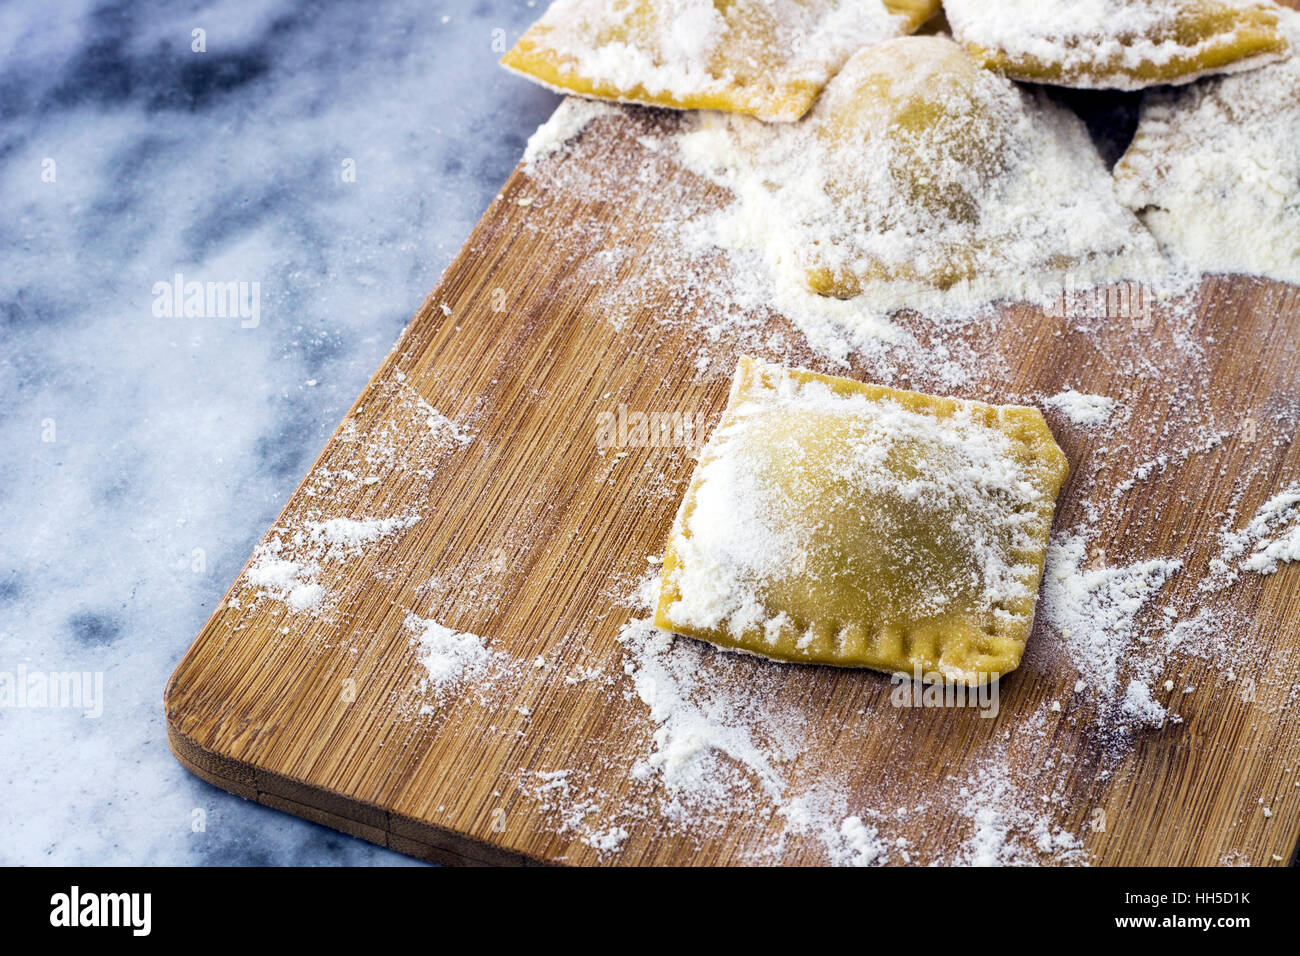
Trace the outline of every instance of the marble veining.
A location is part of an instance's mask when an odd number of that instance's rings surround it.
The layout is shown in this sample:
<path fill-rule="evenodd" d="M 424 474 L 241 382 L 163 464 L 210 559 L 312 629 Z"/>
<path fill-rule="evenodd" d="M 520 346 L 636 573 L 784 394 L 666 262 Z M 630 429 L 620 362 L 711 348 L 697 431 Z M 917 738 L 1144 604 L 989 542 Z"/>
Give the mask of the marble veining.
<path fill-rule="evenodd" d="M 0 711 L 0 863 L 311 864 L 404 862 L 406 858 L 218 791 L 186 773 L 167 752 L 161 706 L 164 681 L 329 434 L 479 218 L 558 98 L 504 72 L 495 60 L 541 10 L 526 0 L 153 3 L 140 0 L 9 0 L 0 7 L 0 514 L 0 678 L 73 672 L 87 675 L 80 709 L 11 699 Z M 162 293 L 179 273 L 187 281 L 236 283 L 244 298 L 224 315 L 177 315 Z"/>

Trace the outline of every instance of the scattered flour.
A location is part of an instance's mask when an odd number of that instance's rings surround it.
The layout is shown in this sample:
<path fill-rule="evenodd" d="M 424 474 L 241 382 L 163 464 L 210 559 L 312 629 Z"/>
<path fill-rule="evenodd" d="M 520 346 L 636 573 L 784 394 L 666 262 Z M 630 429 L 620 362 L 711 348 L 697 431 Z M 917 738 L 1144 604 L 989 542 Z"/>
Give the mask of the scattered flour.
<path fill-rule="evenodd" d="M 601 811 L 598 795 L 586 791 L 580 792 L 576 789 L 573 770 L 532 772 L 523 788 L 544 812 L 554 818 L 556 831 L 560 834 L 574 833 L 580 842 L 594 849 L 603 856 L 620 852 L 630 832 L 622 825 L 601 825 L 599 821 L 592 822 L 593 817 L 599 818 Z"/>
<path fill-rule="evenodd" d="M 489 660 L 489 653 L 482 639 L 471 633 L 454 631 L 432 619 L 424 619 L 409 613 L 404 626 L 415 635 L 412 642 L 417 648 L 417 656 L 426 673 L 424 686 L 437 697 L 463 681 L 469 680 L 482 673 Z"/>
<path fill-rule="evenodd" d="M 617 108 L 601 101 L 567 97 L 548 120 L 538 128 L 528 140 L 523 159 L 526 169 L 532 168 L 537 162 L 558 152 L 584 131 L 589 124 L 600 117 L 618 113 Z"/>
<path fill-rule="evenodd" d="M 1276 573 L 1282 563 L 1300 561 L 1300 483 L 1279 492 L 1262 505 L 1244 529 L 1222 533 L 1220 554 L 1211 564 L 1211 575 L 1203 584 L 1203 590 L 1218 590 L 1233 584 L 1244 570 L 1264 575 Z"/>
<path fill-rule="evenodd" d="M 618 638 L 630 655 L 624 667 L 656 727 L 653 737 L 655 748 L 634 770 L 634 776 L 643 780 L 657 775 L 667 788 L 685 804 L 715 807 L 730 799 L 733 791 L 748 789 L 751 780 L 771 798 L 780 798 L 786 783 L 778 767 L 782 758 L 792 756 L 797 746 L 797 726 L 781 728 L 776 714 L 766 715 L 758 701 L 723 690 L 724 684 L 711 685 L 721 676 L 701 667 L 702 657 L 716 653 L 696 642 L 656 629 L 649 620 L 632 620 Z M 784 735 L 776 743 L 761 739 L 779 731 Z"/>
<path fill-rule="evenodd" d="M 1183 564 L 1178 559 L 1154 559 L 1120 567 L 1087 567 L 1086 539 L 1078 533 L 1056 534 L 1049 549 L 1040 597 L 1040 613 L 1060 639 L 1061 644 L 1084 684 L 1108 703 L 1119 699 L 1121 672 L 1136 654 L 1139 615 Z"/>
<path fill-rule="evenodd" d="M 620 827 L 611 827 L 592 833 L 583 835 L 582 839 L 584 843 L 603 854 L 615 852 L 621 849 L 623 843 L 629 835 L 627 829 Z"/>
<path fill-rule="evenodd" d="M 969 784 L 959 788 L 960 810 L 970 823 L 971 833 L 953 861 L 962 865 L 982 867 L 1038 864 L 1045 860 L 1060 863 L 1078 863 L 1084 859 L 1083 845 L 1076 836 L 1061 828 L 1052 826 L 1041 807 L 1035 807 L 1022 791 L 1013 785 L 1007 768 L 996 761 L 990 761 Z"/>
<path fill-rule="evenodd" d="M 1156 728 L 1163 726 L 1168 714 L 1167 709 L 1153 698 L 1151 689 L 1146 683 L 1135 679 L 1130 682 L 1125 692 L 1121 708 L 1122 713 L 1136 724 Z"/>
<path fill-rule="evenodd" d="M 1107 423 L 1115 411 L 1118 403 L 1113 399 L 1105 396 L 1080 393 L 1070 388 L 1057 394 L 1044 399 L 1044 404 L 1061 411 L 1074 424 L 1087 428 L 1097 427 Z"/>
<path fill-rule="evenodd" d="M 884 865 L 892 860 L 905 863 L 910 862 L 909 843 L 904 837 L 889 839 L 882 836 L 876 822 L 866 822 L 857 814 L 844 815 L 844 797 L 833 794 L 829 797 L 820 794 L 795 796 L 783 801 L 776 811 L 786 824 L 785 836 L 812 836 L 821 846 L 832 866 L 863 867 Z M 873 820 L 881 814 L 869 810 L 868 814 Z"/>
<path fill-rule="evenodd" d="M 421 519 L 416 514 L 411 516 L 356 519 L 339 517 L 307 522 L 304 531 L 291 535 L 290 540 L 297 547 L 306 546 L 322 559 L 336 559 L 349 555 L 359 554 L 365 545 L 390 536 L 417 523 Z"/>
<path fill-rule="evenodd" d="M 281 530 L 267 542 L 257 547 L 244 579 L 246 584 L 256 591 L 254 598 L 264 596 L 283 602 L 295 613 L 323 609 L 328 603 L 329 593 L 319 579 L 324 565 L 363 553 L 365 546 L 409 528 L 420 520 L 418 516 L 354 519 L 343 517 L 308 521 L 295 531 Z"/>
<path fill-rule="evenodd" d="M 254 593 L 235 595 L 238 606 L 249 606 L 260 596 L 284 603 L 294 613 L 324 614 L 337 603 L 341 582 L 348 578 L 341 568 L 348 560 L 362 558 L 374 546 L 414 526 L 422 516 L 415 514 L 357 517 L 323 515 L 309 503 L 330 498 L 344 488 L 362 496 L 365 508 L 387 479 L 413 472 L 431 478 L 446 455 L 473 442 L 474 430 L 441 414 L 407 383 L 405 374 L 398 372 L 372 386 L 378 401 L 387 403 L 390 414 L 373 427 L 364 425 L 365 405 L 343 423 L 337 440 L 330 445 L 331 458 L 309 473 L 303 487 L 309 517 L 294 519 L 290 525 L 273 529 L 268 540 L 257 547 L 242 583 Z"/>

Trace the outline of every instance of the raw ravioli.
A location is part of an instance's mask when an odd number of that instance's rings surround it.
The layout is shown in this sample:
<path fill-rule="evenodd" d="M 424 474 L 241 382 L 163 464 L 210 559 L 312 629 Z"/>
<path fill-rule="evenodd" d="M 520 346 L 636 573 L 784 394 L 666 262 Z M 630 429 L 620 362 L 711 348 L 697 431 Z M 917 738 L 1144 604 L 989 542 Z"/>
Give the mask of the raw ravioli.
<path fill-rule="evenodd" d="M 1139 125 L 1129 149 L 1114 170 L 1117 196 L 1140 216 L 1171 260 L 1204 272 L 1257 274 L 1300 285 L 1300 56 L 1247 73 L 1211 79 L 1186 89 L 1153 92 L 1144 100 Z M 1300 14 L 1286 9 L 1279 14 L 1293 44 L 1300 44 Z"/>
<path fill-rule="evenodd" d="M 676 108 L 707 108 L 749 114 L 765 120 L 792 121 L 805 113 L 832 75 L 860 48 L 912 32 L 939 9 L 939 0 L 638 0 L 557 0 L 502 59 L 503 65 L 560 92 Z"/>
<path fill-rule="evenodd" d="M 1182 84 L 1208 74 L 1246 70 L 1288 55 L 1288 44 L 1279 27 L 1276 4 L 1254 0 L 966 0 L 945 0 L 944 7 L 955 38 L 983 65 L 1017 80 L 1085 88 L 1137 89 L 1160 84 Z"/>
<path fill-rule="evenodd" d="M 996 678 L 1018 666 L 1030 629 L 1057 497 L 1069 467 L 1038 410 L 936 397 L 785 368 L 742 357 L 722 419 L 703 451 L 666 550 L 656 626 L 730 648 L 780 660 L 879 669 L 974 686 Z"/>

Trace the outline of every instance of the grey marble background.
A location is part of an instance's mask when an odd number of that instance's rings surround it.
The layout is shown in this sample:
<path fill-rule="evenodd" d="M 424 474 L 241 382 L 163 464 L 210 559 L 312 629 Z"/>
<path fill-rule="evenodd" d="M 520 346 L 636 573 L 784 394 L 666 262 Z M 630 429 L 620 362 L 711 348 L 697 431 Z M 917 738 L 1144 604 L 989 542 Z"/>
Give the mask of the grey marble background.
<path fill-rule="evenodd" d="M 172 669 L 333 428 L 455 253 L 558 98 L 502 71 L 495 60 L 542 8 L 525 0 L 152 3 L 91 0 L 6 0 L 0 6 L 0 863 L 272 864 L 399 863 L 405 858 L 225 794 L 184 772 L 166 750 L 160 695 Z M 258 283 L 257 318 L 160 316 L 158 287 L 180 273 L 188 280 Z M 52 672 L 82 672 L 91 698 L 79 707 L 49 707 L 2 692 L 20 679 Z"/>

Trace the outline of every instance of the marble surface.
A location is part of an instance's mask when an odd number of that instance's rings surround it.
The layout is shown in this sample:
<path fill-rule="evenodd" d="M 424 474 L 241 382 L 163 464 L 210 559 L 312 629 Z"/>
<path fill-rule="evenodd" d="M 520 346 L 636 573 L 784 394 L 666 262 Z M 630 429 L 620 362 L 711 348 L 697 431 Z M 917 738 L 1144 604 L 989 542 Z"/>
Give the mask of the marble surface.
<path fill-rule="evenodd" d="M 558 98 L 502 71 L 495 60 L 542 8 L 525 0 L 153 3 L 86 0 L 7 0 L 0 11 L 0 557 L 0 862 L 34 864 L 272 864 L 401 863 L 403 857 L 226 794 L 184 772 L 166 749 L 160 694 L 171 671 L 336 424 L 467 235 Z M 165 287 L 179 273 L 188 281 L 249 283 L 245 316 L 167 315 Z M 12 692 L 54 673 L 76 672 L 83 700 L 48 701 Z"/>

